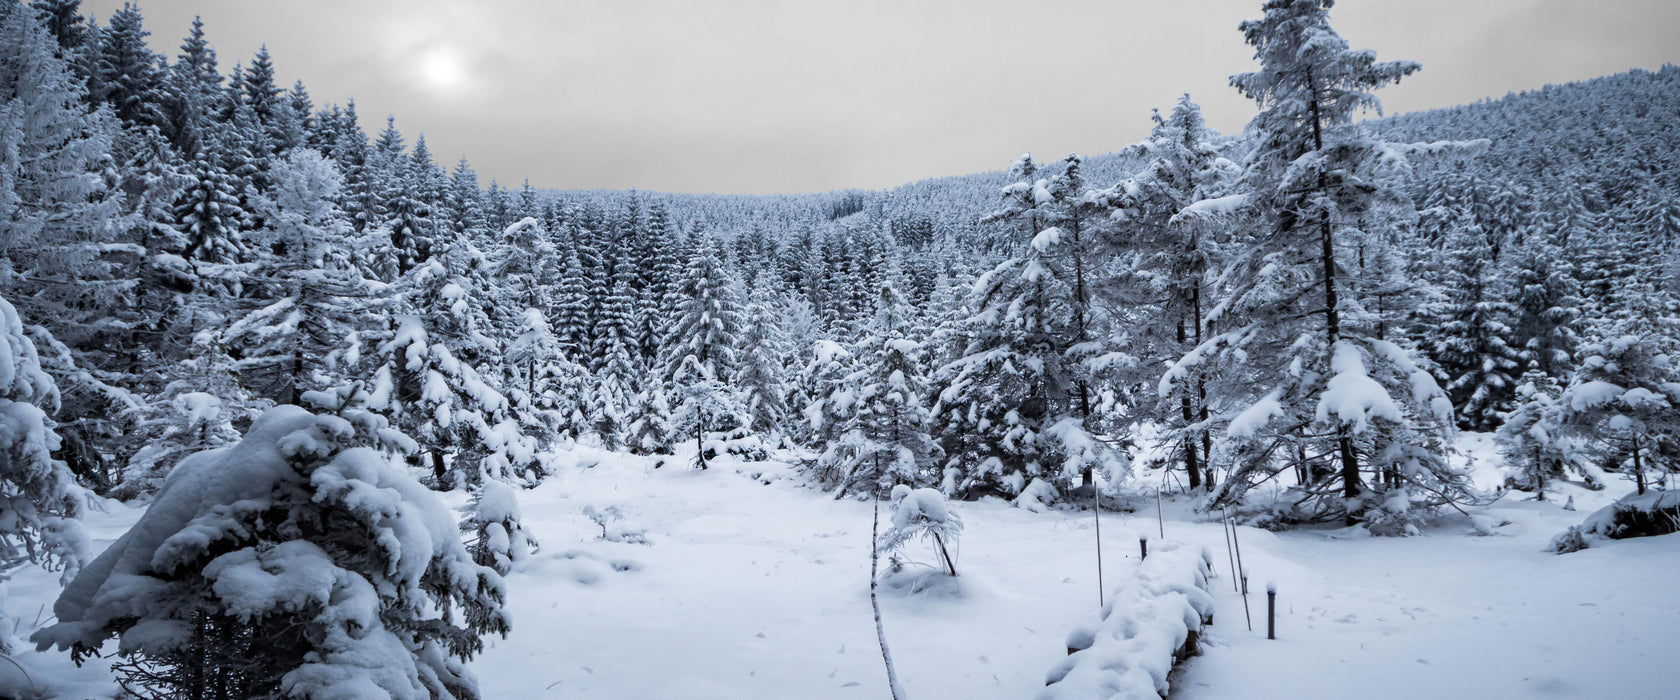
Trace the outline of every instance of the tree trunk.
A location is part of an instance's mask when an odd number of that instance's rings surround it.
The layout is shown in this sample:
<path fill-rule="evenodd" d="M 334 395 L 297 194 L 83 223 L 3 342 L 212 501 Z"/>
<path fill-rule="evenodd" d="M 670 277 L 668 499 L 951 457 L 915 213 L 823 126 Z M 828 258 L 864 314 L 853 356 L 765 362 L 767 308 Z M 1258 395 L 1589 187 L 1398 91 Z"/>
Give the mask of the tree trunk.
<path fill-rule="evenodd" d="M 878 640 L 883 657 L 889 684 L 892 700 L 902 700 L 904 695 L 897 679 L 896 671 L 884 633 L 881 613 L 876 593 L 878 564 L 878 544 L 879 500 L 874 498 L 874 514 L 871 537 L 871 563 L 870 597 Z"/>
<path fill-rule="evenodd" d="M 1340 324 L 1333 231 L 1328 210 L 1320 210 L 1319 215 L 1322 273 L 1325 294 L 1327 345 L 1327 351 L 1333 358 L 1334 348 L 1340 338 Z M 1343 495 L 1345 499 L 1357 499 L 1363 490 L 1355 451 L 1346 424 L 1338 424 L 1336 430 L 1339 455 L 1342 465 Z M 1311 101 L 1310 106 L 1314 146 L 1315 150 L 1323 150 L 1322 121 L 1320 110 L 1320 98 L 1313 75 L 1309 71 L 1307 76 Z M 1321 172 L 1318 179 L 1318 192 L 1321 196 L 1327 187 L 1325 176 Z M 1355 524 L 1356 514 L 1350 507 L 1347 514 L 1348 525 Z"/>

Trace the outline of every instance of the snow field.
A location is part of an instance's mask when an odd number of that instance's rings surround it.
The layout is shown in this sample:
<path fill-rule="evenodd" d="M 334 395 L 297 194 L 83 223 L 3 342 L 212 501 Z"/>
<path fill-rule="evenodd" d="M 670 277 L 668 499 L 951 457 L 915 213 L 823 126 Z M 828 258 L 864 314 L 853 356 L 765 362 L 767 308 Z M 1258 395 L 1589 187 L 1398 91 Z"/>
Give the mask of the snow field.
<path fill-rule="evenodd" d="M 870 505 L 805 488 L 785 465 L 719 460 L 709 472 L 653 467 L 649 459 L 579 449 L 552 480 L 517 495 L 526 526 L 543 547 L 508 576 L 513 632 L 473 661 L 485 698 L 711 699 L 880 698 L 887 692 L 867 597 Z M 1164 502 L 1166 538 L 1214 558 L 1214 624 L 1204 629 L 1203 652 L 1171 676 L 1174 699 L 1273 698 L 1665 698 L 1680 681 L 1680 666 L 1666 662 L 1680 639 L 1680 536 L 1594 543 L 1591 549 L 1559 557 L 1541 552 L 1549 538 L 1621 494 L 1613 489 L 1596 493 L 1561 485 L 1556 499 L 1574 496 L 1577 510 L 1509 498 L 1468 516 L 1443 517 L 1416 538 L 1372 538 L 1353 528 L 1278 533 L 1239 528 L 1255 631 L 1247 631 L 1241 598 L 1233 591 L 1222 529 L 1170 495 Z M 1068 632 L 1099 620 L 1090 512 L 1031 512 L 996 501 L 952 504 L 964 521 L 958 584 L 914 592 L 882 586 L 883 616 L 903 684 L 911 698 L 1020 699 L 1043 693 L 1046 673 L 1065 659 Z M 1104 579 L 1112 589 L 1136 569 L 1138 535 L 1158 540 L 1153 498 L 1137 500 L 1135 514 L 1103 513 Z M 63 653 L 38 654 L 19 644 L 37 683 L 73 698 L 109 697 L 108 660 L 95 659 L 77 670 Z M 19 623 L 18 637 L 50 622 L 57 576 L 28 567 L 10 582 L 6 612 Z M 140 509 L 109 503 L 86 518 L 96 551 L 109 545 L 139 517 Z M 584 507 L 619 507 L 621 528 L 646 529 L 648 545 L 604 541 Z M 1265 585 L 1279 589 L 1278 641 L 1265 640 Z M 924 542 L 911 542 L 907 553 L 929 572 L 937 560 Z M 444 494 L 452 506 L 467 503 L 465 492 Z M 0 663 L 0 680 L 16 672 Z"/>

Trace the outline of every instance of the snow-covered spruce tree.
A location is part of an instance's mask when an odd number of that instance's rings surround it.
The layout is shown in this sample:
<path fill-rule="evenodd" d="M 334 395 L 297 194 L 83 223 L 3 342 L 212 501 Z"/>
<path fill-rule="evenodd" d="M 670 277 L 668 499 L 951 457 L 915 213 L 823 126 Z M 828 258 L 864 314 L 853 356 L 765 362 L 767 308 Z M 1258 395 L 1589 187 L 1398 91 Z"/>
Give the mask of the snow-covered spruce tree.
<path fill-rule="evenodd" d="M 856 360 L 847 376 L 834 384 L 829 403 L 847 409 L 817 463 L 818 476 L 836 488 L 836 499 L 856 491 L 881 499 L 895 484 L 928 485 L 937 483 L 934 473 L 941 450 L 929 435 L 930 416 L 922 401 L 927 392 L 927 381 L 916 361 L 919 344 L 907 338 L 907 305 L 889 279 L 880 289 L 876 312 L 855 352 Z"/>
<path fill-rule="evenodd" d="M 1515 409 L 1503 415 L 1503 422 L 1496 433 L 1496 439 L 1507 464 L 1506 486 L 1519 490 L 1535 492 L 1537 500 L 1545 501 L 1547 484 L 1563 478 L 1568 471 L 1579 471 L 1574 441 L 1565 437 L 1558 422 L 1561 415 L 1558 400 L 1563 390 L 1554 379 L 1539 369 L 1538 363 L 1531 362 L 1528 371 L 1520 378 L 1516 392 L 1518 401 Z"/>
<path fill-rule="evenodd" d="M 692 257 L 680 286 L 679 303 L 666 346 L 667 378 L 675 377 L 691 356 L 715 380 L 727 382 L 733 378 L 737 362 L 741 324 L 741 309 L 723 263 L 719 242 L 709 236 L 702 236 L 696 254 Z"/>
<path fill-rule="evenodd" d="M 1607 466 L 1631 474 L 1639 494 L 1644 494 L 1649 484 L 1648 470 L 1663 474 L 1680 472 L 1680 368 L 1677 364 L 1673 331 L 1679 324 L 1667 324 L 1668 335 L 1651 325 L 1624 322 L 1615 326 L 1616 334 L 1582 346 L 1577 370 L 1557 403 L 1556 420 L 1565 435 L 1589 441 Z"/>
<path fill-rule="evenodd" d="M 696 449 L 695 467 L 701 470 L 708 469 L 709 462 L 719 451 L 705 439 L 709 432 L 731 427 L 740 423 L 728 389 L 696 355 L 685 355 L 673 381 L 678 402 L 672 421 L 673 434 L 693 439 Z"/>
<path fill-rule="evenodd" d="M 1354 224 L 1382 198 L 1399 198 L 1393 186 L 1410 151 L 1431 149 L 1374 141 L 1352 122 L 1355 111 L 1380 105 L 1371 92 L 1419 69 L 1414 62 L 1376 62 L 1373 52 L 1352 50 L 1328 23 L 1330 0 L 1268 0 L 1263 17 L 1240 25 L 1262 69 L 1232 77 L 1231 83 L 1263 109 L 1249 126 L 1257 145 L 1246 167 L 1245 215 L 1254 217 L 1256 232 L 1237 247 L 1221 275 L 1223 287 L 1205 319 L 1222 329 L 1173 364 L 1161 379 L 1161 393 L 1169 393 L 1197 368 L 1218 365 L 1223 377 L 1208 389 L 1224 403 L 1240 407 L 1225 430 L 1232 471 L 1212 493 L 1214 503 L 1236 501 L 1252 486 L 1294 466 L 1301 490 L 1289 519 L 1368 518 L 1374 522 L 1404 519 L 1414 501 L 1428 506 L 1467 498 L 1468 484 L 1443 458 L 1453 427 L 1450 400 L 1404 346 L 1372 336 L 1378 324 L 1346 294 L 1346 240 L 1357 233 Z M 1369 485 L 1361 474 L 1361 458 L 1380 477 Z M 1404 520 L 1383 531 L 1407 531 Z"/>
<path fill-rule="evenodd" d="M 591 319 L 588 280 L 589 271 L 585 267 L 575 247 L 566 246 L 559 285 L 552 300 L 554 308 L 554 330 L 567 359 L 571 362 L 583 366 L 587 365 L 589 352 Z"/>
<path fill-rule="evenodd" d="M 1579 323 L 1581 301 L 1577 295 L 1579 287 L 1561 250 L 1539 231 L 1528 231 L 1522 243 L 1514 252 L 1510 291 L 1515 312 L 1513 327 L 1514 344 L 1526 363 L 1536 364 L 1542 372 L 1555 379 L 1563 380 L 1572 366 L 1572 357 L 1580 341 L 1576 327 Z"/>
<path fill-rule="evenodd" d="M 489 480 L 482 483 L 462 510 L 464 517 L 459 528 L 467 537 L 466 546 L 475 564 L 492 569 L 500 576 L 506 576 L 516 564 L 537 551 L 539 545 L 522 523 L 516 492 L 511 486 L 498 481 Z"/>
<path fill-rule="evenodd" d="M 1222 221 L 1182 214 L 1189 205 L 1226 196 L 1237 186 L 1240 168 L 1221 155 L 1204 120 L 1199 106 L 1184 94 L 1167 117 L 1155 112 L 1150 138 L 1127 149 L 1127 153 L 1150 158 L 1140 171 L 1124 182 L 1097 194 L 1116 208 L 1107 232 L 1109 246 L 1138 254 L 1124 257 L 1126 266 L 1100 280 L 1097 293 L 1112 307 L 1138 309 L 1123 322 L 1130 357 L 1171 360 L 1202 343 L 1209 272 L 1216 260 Z M 1158 397 L 1152 415 L 1167 431 L 1162 438 L 1176 445 L 1192 491 L 1212 481 L 1211 438 L 1204 424 L 1210 419 L 1204 371 L 1174 386 L 1171 394 Z M 1159 365 L 1153 361 L 1127 363 L 1118 355 L 1113 363 L 1141 370 Z"/>
<path fill-rule="evenodd" d="M 622 407 L 625 403 L 623 390 L 616 375 L 610 373 L 595 375 L 588 392 L 587 405 L 590 426 L 589 430 L 595 437 L 601 447 L 610 451 L 618 450 L 624 426 L 622 415 Z"/>
<path fill-rule="evenodd" d="M 361 697 L 464 700 L 478 697 L 476 682 L 463 663 L 482 649 L 482 635 L 508 632 L 504 584 L 495 571 L 472 562 L 450 510 L 395 463 L 391 450 L 411 451 L 415 446 L 378 416 L 359 408 L 349 394 L 311 393 L 305 400 L 327 405 L 319 415 L 293 405 L 269 409 L 235 446 L 194 454 L 173 472 L 151 507 L 132 528 L 76 576 L 53 607 L 59 621 L 31 638 L 43 649 L 57 645 L 79 660 L 97 653 L 107 639 L 117 636 L 123 660 L 114 668 L 123 686 L 139 697 L 226 699 L 265 697 L 322 698 Z"/>
<path fill-rule="evenodd" d="M 916 539 L 923 538 L 931 541 L 940 564 L 950 576 L 956 576 L 955 561 L 963 525 L 961 517 L 951 510 L 943 494 L 937 490 L 929 488 L 913 488 L 903 483 L 892 487 L 890 495 L 893 508 L 890 529 L 880 535 L 879 550 L 892 557 L 896 565 L 898 559 L 896 554 L 908 543 Z"/>
<path fill-rule="evenodd" d="M 1444 242 L 1449 258 L 1445 283 L 1445 298 L 1425 311 L 1433 358 L 1438 366 L 1437 375 L 1457 409 L 1461 427 L 1484 432 L 1496 428 L 1501 414 L 1509 410 L 1516 383 L 1514 375 L 1519 366 L 1519 353 L 1509 342 L 1512 330 L 1509 324 L 1517 310 L 1505 300 L 1507 295 L 1493 265 L 1493 252 L 1482 229 L 1472 223 L 1461 221 L 1454 226 Z"/>
<path fill-rule="evenodd" d="M 148 434 L 148 440 L 128 461 L 122 479 L 109 493 L 110 497 L 127 500 L 144 497 L 156 492 L 176 465 L 189 455 L 229 444 L 238 440 L 239 434 L 232 424 L 233 415 L 216 395 L 199 391 L 177 393 L 167 404 L 168 412 L 159 411 L 142 419 L 138 428 Z"/>
<path fill-rule="evenodd" d="M 782 304 L 784 296 L 773 281 L 774 276 L 771 271 L 761 273 L 751 289 L 740 335 L 741 359 L 735 382 L 739 392 L 736 402 L 749 422 L 750 429 L 763 435 L 779 430 L 786 421 L 788 410 L 782 360 L 787 352 L 787 339 L 782 326 L 782 318 L 786 311 Z"/>
<path fill-rule="evenodd" d="M 541 311 L 536 308 L 527 308 L 520 316 L 519 335 L 505 347 L 505 372 L 511 378 L 509 397 L 522 424 L 538 440 L 539 446 L 546 447 L 553 439 L 566 432 L 571 413 L 580 398 L 574 394 L 586 379 L 586 370 L 566 359 L 564 351 Z"/>
<path fill-rule="evenodd" d="M 957 494 L 970 497 L 990 492 L 1014 495 L 1031 479 L 1082 476 L 1088 485 L 1097 464 L 1115 465 L 1109 460 L 1071 459 L 1048 429 L 1054 425 L 1077 440 L 1091 433 L 1093 380 L 1084 359 L 1099 354 L 1095 339 L 1102 335 L 1091 305 L 1092 278 L 1101 264 L 1093 231 L 1087 230 L 1102 206 L 1085 191 L 1077 155 L 1067 158 L 1060 174 L 1043 178 L 1029 156 L 1023 156 L 1011 170 L 1018 181 L 1003 190 L 1004 206 L 990 218 L 1015 224 L 1021 232 L 1014 246 L 1015 255 L 976 280 L 972 293 L 976 312 L 966 325 L 966 343 L 962 356 L 934 373 L 938 396 L 934 411 L 937 432 L 954 470 Z"/>
<path fill-rule="evenodd" d="M 626 447 L 631 453 L 641 455 L 663 455 L 672 453 L 672 442 L 671 411 L 662 382 L 650 380 L 631 402 L 624 418 Z"/>
<path fill-rule="evenodd" d="M 819 340 L 814 343 L 811 360 L 802 368 L 799 378 L 800 393 L 810 398 L 800 410 L 804 418 L 799 435 L 804 445 L 821 447 L 837 440 L 842 426 L 851 413 L 854 402 L 853 395 L 843 390 L 843 382 L 849 376 L 853 358 L 852 352 L 837 342 L 830 340 Z"/>
<path fill-rule="evenodd" d="M 255 200 L 268 225 L 252 237 L 273 253 L 254 266 L 251 281 L 266 293 L 257 299 L 259 305 L 235 315 L 235 320 L 221 333 L 220 342 L 238 351 L 237 369 L 245 385 L 258 396 L 280 403 L 296 403 L 303 392 L 333 387 L 350 378 L 351 366 L 357 362 L 356 333 L 366 327 L 365 314 L 375 299 L 374 289 L 349 258 L 353 233 L 341 210 L 334 203 L 342 191 L 342 179 L 334 164 L 311 149 L 296 149 L 277 162 L 269 174 L 274 183 L 268 194 Z"/>
<path fill-rule="evenodd" d="M 422 447 L 421 459 L 429 463 L 436 487 L 446 489 L 490 478 L 507 480 L 540 478 L 542 471 L 534 441 L 524 433 L 509 401 L 477 368 L 476 363 L 497 355 L 493 342 L 479 330 L 484 324 L 482 308 L 457 279 L 460 274 L 443 260 L 462 264 L 452 250 L 415 268 L 402 281 L 402 311 L 395 319 L 397 328 L 390 338 L 378 344 L 369 359 L 373 366 L 369 408 L 387 416 L 398 429 L 415 438 Z"/>
<path fill-rule="evenodd" d="M 42 369 L 34 343 L 28 337 L 15 307 L 0 297 L 0 582 L 7 578 L 12 570 L 27 563 L 38 563 L 50 569 L 63 568 L 66 581 L 87 562 L 89 542 L 77 519 L 85 508 L 85 495 L 66 465 L 51 454 L 62 446 L 48 412 L 58 410 L 59 392 L 51 377 Z M 9 652 L 8 635 L 0 634 L 0 653 Z M 4 589 L 0 587 L 0 602 L 4 601 Z M 0 611 L 0 623 L 6 622 L 4 613 Z"/>
<path fill-rule="evenodd" d="M 740 308 L 722 262 L 719 242 L 703 235 L 681 285 L 681 303 L 666 343 L 668 376 L 677 402 L 673 428 L 680 434 L 693 437 L 698 448 L 697 467 L 705 469 L 709 458 L 705 438 L 706 432 L 734 428 L 739 422 L 738 413 L 729 394 L 728 383 L 735 373 L 741 320 Z"/>

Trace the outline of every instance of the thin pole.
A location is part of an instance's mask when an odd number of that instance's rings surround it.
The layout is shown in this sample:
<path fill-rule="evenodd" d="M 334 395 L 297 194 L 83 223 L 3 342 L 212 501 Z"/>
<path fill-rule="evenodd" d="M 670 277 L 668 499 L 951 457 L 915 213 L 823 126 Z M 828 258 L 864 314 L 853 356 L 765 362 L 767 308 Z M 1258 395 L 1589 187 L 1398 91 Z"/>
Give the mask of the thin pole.
<path fill-rule="evenodd" d="M 1093 513 L 1095 522 L 1096 545 L 1097 576 L 1099 592 L 1099 608 L 1106 607 L 1103 579 L 1103 572 L 1100 527 L 1100 489 L 1093 484 L 1095 497 Z"/>
<path fill-rule="evenodd" d="M 1161 496 L 1160 489 L 1158 486 L 1157 491 L 1158 521 L 1158 525 L 1160 537 L 1164 540 L 1164 520 L 1162 515 Z"/>
<path fill-rule="evenodd" d="M 1238 575 L 1232 548 L 1231 534 L 1230 530 L 1231 524 L 1228 513 L 1222 506 L 1222 532 L 1224 535 L 1227 546 L 1228 558 L 1228 563 L 1231 573 L 1231 578 L 1233 585 L 1233 592 L 1239 592 L 1238 583 Z"/>
<path fill-rule="evenodd" d="M 1252 621 L 1247 599 L 1246 570 L 1241 557 L 1240 546 L 1240 539 L 1236 525 L 1232 521 L 1232 534 L 1237 560 L 1239 575 L 1241 582 L 1241 592 L 1243 599 L 1245 610 L 1245 617 L 1249 617 L 1248 624 L 1249 630 L 1252 631 Z"/>
<path fill-rule="evenodd" d="M 885 636 L 880 609 L 876 593 L 877 583 L 878 547 L 879 499 L 871 494 L 874 507 L 874 515 L 872 525 L 870 598 L 873 610 L 876 630 L 888 678 L 891 697 L 895 700 L 900 700 L 905 696 L 898 682 L 895 668 Z"/>

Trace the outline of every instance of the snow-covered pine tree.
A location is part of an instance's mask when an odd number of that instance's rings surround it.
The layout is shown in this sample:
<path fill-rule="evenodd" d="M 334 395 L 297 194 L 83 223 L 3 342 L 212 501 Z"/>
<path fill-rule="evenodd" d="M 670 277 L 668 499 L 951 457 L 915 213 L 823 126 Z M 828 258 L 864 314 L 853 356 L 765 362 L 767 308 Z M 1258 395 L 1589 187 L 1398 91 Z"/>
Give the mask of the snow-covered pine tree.
<path fill-rule="evenodd" d="M 536 552 L 539 545 L 522 523 L 516 492 L 511 486 L 491 479 L 482 483 L 462 510 L 464 517 L 459 528 L 467 537 L 466 547 L 475 564 L 494 570 L 499 576 L 506 576 L 514 566 Z"/>
<path fill-rule="evenodd" d="M 253 270 L 252 281 L 266 292 L 256 300 L 259 306 L 235 315 L 235 319 L 221 334 L 220 343 L 238 350 L 238 369 L 245 385 L 258 396 L 281 404 L 296 403 L 304 391 L 331 388 L 351 378 L 352 367 L 357 361 L 356 333 L 366 328 L 365 313 L 374 299 L 374 290 L 350 261 L 352 229 L 335 203 L 344 183 L 334 164 L 312 149 L 295 149 L 277 162 L 270 173 L 275 185 L 255 201 L 268 225 L 252 235 L 269 252 Z"/>
<path fill-rule="evenodd" d="M 616 376 L 611 374 L 596 375 L 589 390 L 587 407 L 591 431 L 602 448 L 614 452 L 619 449 L 624 426 L 621 408 L 624 404 L 624 391 Z"/>
<path fill-rule="evenodd" d="M 586 374 L 585 370 L 566 359 L 562 348 L 539 308 L 527 308 L 521 316 L 518 336 L 507 345 L 506 358 L 507 373 L 511 381 L 508 394 L 524 427 L 537 438 L 539 447 L 547 447 L 553 439 L 566 432 L 572 407 L 578 398 L 567 394 L 581 384 Z"/>
<path fill-rule="evenodd" d="M 559 284 L 552 301 L 555 310 L 554 323 L 555 334 L 569 361 L 582 366 L 587 364 L 591 345 L 590 332 L 591 324 L 590 299 L 588 287 L 588 272 L 574 247 L 566 246 Z"/>
<path fill-rule="evenodd" d="M 1547 484 L 1564 477 L 1568 471 L 1580 471 L 1572 441 L 1564 437 L 1557 421 L 1561 416 L 1558 400 L 1563 390 L 1556 380 L 1541 370 L 1537 362 L 1531 362 L 1529 368 L 1520 379 L 1516 392 L 1518 401 L 1515 408 L 1503 416 L 1503 422 L 1496 433 L 1497 442 L 1507 462 L 1506 486 L 1524 491 L 1534 491 L 1538 501 L 1545 501 Z"/>
<path fill-rule="evenodd" d="M 783 304 L 784 296 L 774 280 L 776 274 L 773 270 L 760 273 L 749 294 L 739 341 L 742 352 L 735 383 L 739 393 L 736 402 L 749 422 L 750 429 L 761 434 L 769 434 L 777 431 L 785 424 L 788 412 L 784 374 L 784 358 L 788 351 L 782 320 L 787 311 Z"/>
<path fill-rule="evenodd" d="M 1064 465 L 1057 441 L 1043 433 L 1069 415 L 1082 423 L 1090 418 L 1090 380 L 1080 359 L 1088 353 L 1093 331 L 1088 274 L 1096 268 L 1093 235 L 1080 229 L 1091 216 L 1077 156 L 1068 157 L 1059 175 L 1044 178 L 1030 156 L 1024 156 L 1010 169 L 1017 181 L 1003 189 L 1003 207 L 989 218 L 1020 224 L 1013 255 L 976 281 L 972 294 L 976 312 L 967 325 L 967 343 L 960 358 L 935 372 L 938 400 L 934 408 L 936 430 L 958 476 L 958 494 L 968 497 L 990 492 L 1014 495 L 1030 480 L 1050 475 L 1044 469 Z"/>
<path fill-rule="evenodd" d="M 723 264 L 719 242 L 709 236 L 702 236 L 697 253 L 690 261 L 680 288 L 681 301 L 668 336 L 666 376 L 674 379 L 692 357 L 712 381 L 727 382 L 733 378 L 737 362 L 741 321 L 740 306 Z"/>
<path fill-rule="evenodd" d="M 892 525 L 879 539 L 880 551 L 892 557 L 914 539 L 930 539 L 940 563 L 950 576 L 956 576 L 955 561 L 963 525 L 961 517 L 951 509 L 942 492 L 929 488 L 916 488 L 903 484 L 892 486 L 890 497 L 893 508 L 891 519 Z"/>
<path fill-rule="evenodd" d="M 42 369 L 35 345 L 30 339 L 14 306 L 0 297 L 0 581 L 21 565 L 34 562 L 50 569 L 63 568 L 66 581 L 87 562 L 89 541 L 77 520 L 85 508 L 85 495 L 66 465 L 52 455 L 61 445 L 49 412 L 58 410 L 59 390 L 51 377 Z M 0 635 L 0 654 L 9 652 L 8 635 Z M 5 622 L 4 612 L 0 612 L 0 623 Z M 4 598 L 4 590 L 0 588 L 0 603 Z"/>
<path fill-rule="evenodd" d="M 650 380 L 631 402 L 624 419 L 625 429 L 625 446 L 632 454 L 645 455 L 662 455 L 671 454 L 673 450 L 672 440 L 671 411 L 662 382 Z"/>
<path fill-rule="evenodd" d="M 886 496 L 896 484 L 923 486 L 937 483 L 937 463 L 942 453 L 929 434 L 930 416 L 922 401 L 928 392 L 925 374 L 916 362 L 920 344 L 905 337 L 908 330 L 907 307 L 897 288 L 889 282 L 880 286 L 876 312 L 854 354 L 857 359 L 845 378 L 835 383 L 828 403 L 846 407 L 842 420 L 817 463 L 817 475 L 835 488 L 836 499 L 853 492 L 866 492 L 876 499 Z"/>
<path fill-rule="evenodd" d="M 708 470 L 710 461 L 719 451 L 707 441 L 707 435 L 713 431 L 731 428 L 740 423 L 727 386 L 716 378 L 711 369 L 695 354 L 685 355 L 672 380 L 678 403 L 672 418 L 672 434 L 693 439 L 697 451 L 694 464 L 700 470 Z"/>
<path fill-rule="evenodd" d="M 1485 432 L 1497 427 L 1500 415 L 1510 410 L 1516 384 L 1514 373 L 1520 366 L 1520 353 L 1509 344 L 1512 330 L 1509 324 L 1516 313 L 1493 266 L 1493 250 L 1481 228 L 1469 221 L 1458 221 L 1442 243 L 1448 252 L 1444 299 L 1425 311 L 1433 358 L 1438 366 L 1437 375 L 1457 409 L 1461 427 Z"/>
<path fill-rule="evenodd" d="M 477 682 L 463 663 L 483 648 L 482 636 L 508 632 L 504 584 L 495 571 L 472 562 L 450 510 L 393 462 L 392 450 L 412 451 L 415 445 L 341 393 L 305 397 L 324 408 L 319 415 L 293 405 L 266 411 L 236 446 L 195 454 L 177 468 L 141 519 L 72 580 L 53 608 L 58 620 L 31 638 L 43 649 L 56 645 L 79 660 L 98 653 L 107 638 L 119 637 L 123 661 L 114 667 L 123 686 L 145 698 L 335 697 L 344 694 L 460 700 L 478 697 Z"/>
<path fill-rule="evenodd" d="M 483 308 L 461 282 L 462 255 L 452 250 L 415 268 L 402 280 L 400 313 L 395 318 L 396 329 L 389 339 L 378 344 L 371 358 L 373 379 L 368 407 L 389 417 L 395 427 L 419 441 L 437 487 L 446 489 L 490 479 L 528 479 L 542 475 L 534 441 L 525 435 L 508 399 L 476 365 L 499 355 L 493 341 L 483 334 Z"/>
<path fill-rule="evenodd" d="M 1209 271 L 1215 266 L 1220 221 L 1180 215 L 1191 203 L 1227 196 L 1236 187 L 1240 169 L 1221 154 L 1197 104 L 1186 93 L 1166 117 L 1155 111 L 1150 139 L 1128 148 L 1126 153 L 1150 159 L 1132 178 L 1098 194 L 1118 210 L 1108 233 L 1109 247 L 1139 253 L 1123 257 L 1129 266 L 1104 278 L 1101 293 L 1111 307 L 1148 309 L 1123 323 L 1128 344 L 1125 354 L 1111 358 L 1112 364 L 1151 369 L 1160 363 L 1125 361 L 1137 357 L 1175 359 L 1202 342 Z M 1212 480 L 1211 439 L 1204 424 L 1210 419 L 1205 380 L 1199 375 L 1173 386 L 1173 391 L 1155 402 L 1154 419 L 1168 431 L 1162 438 L 1178 445 L 1191 491 Z"/>
<path fill-rule="evenodd" d="M 1380 106 L 1372 92 L 1418 70 L 1416 62 L 1376 62 L 1373 52 L 1352 50 L 1328 23 L 1331 0 L 1267 0 L 1263 17 L 1240 25 L 1262 68 L 1232 77 L 1231 84 L 1263 109 L 1249 125 L 1256 143 L 1244 174 L 1249 193 L 1242 202 L 1220 199 L 1190 207 L 1197 214 L 1241 205 L 1258 223 L 1257 232 L 1236 248 L 1221 275 L 1224 288 L 1204 319 L 1222 329 L 1172 365 L 1159 383 L 1166 394 L 1198 368 L 1219 365 L 1223 378 L 1208 387 L 1216 401 L 1240 408 L 1230 420 L 1225 434 L 1233 463 L 1228 478 L 1211 493 L 1215 503 L 1236 500 L 1251 486 L 1295 466 L 1303 493 L 1296 511 L 1285 517 L 1319 520 L 1341 517 L 1384 521 L 1383 531 L 1403 532 L 1413 501 L 1426 505 L 1464 499 L 1469 493 L 1466 479 L 1447 465 L 1444 455 L 1453 427 L 1450 400 L 1404 346 L 1372 336 L 1378 324 L 1349 299 L 1344 260 L 1359 217 L 1377 212 L 1377 201 L 1400 199 L 1394 187 L 1410 152 L 1440 149 L 1377 142 L 1351 122 L 1356 111 Z M 1368 485 L 1361 473 L 1361 454 L 1379 480 Z"/>
<path fill-rule="evenodd" d="M 1629 319 L 1615 324 L 1607 337 L 1581 347 L 1579 364 L 1569 384 L 1557 402 L 1556 421 L 1564 434 L 1590 442 L 1605 466 L 1630 474 L 1641 494 L 1649 487 L 1648 471 L 1663 475 L 1680 472 L 1680 367 L 1674 332 L 1680 325 L 1680 317 L 1671 316 L 1659 321 Z"/>

